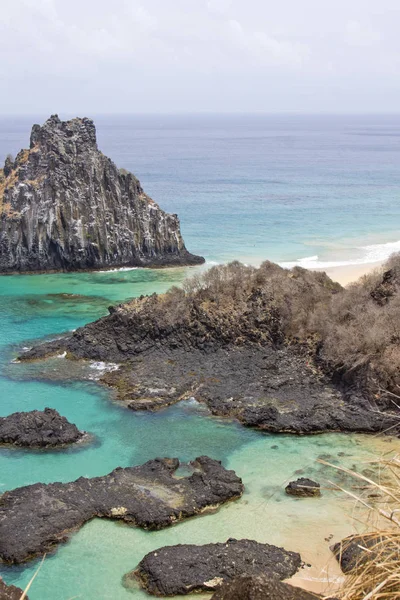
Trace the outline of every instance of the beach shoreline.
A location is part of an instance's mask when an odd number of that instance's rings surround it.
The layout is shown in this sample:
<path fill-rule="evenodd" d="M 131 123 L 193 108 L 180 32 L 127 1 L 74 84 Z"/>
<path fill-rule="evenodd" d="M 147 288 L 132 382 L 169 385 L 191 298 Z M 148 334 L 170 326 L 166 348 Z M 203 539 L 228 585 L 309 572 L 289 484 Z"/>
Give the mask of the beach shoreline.
<path fill-rule="evenodd" d="M 383 260 L 374 262 L 362 264 L 356 264 L 323 268 L 312 268 L 312 270 L 324 272 L 334 281 L 339 283 L 344 286 L 354 283 L 362 277 L 371 273 L 376 270 L 379 270 L 386 261 Z"/>

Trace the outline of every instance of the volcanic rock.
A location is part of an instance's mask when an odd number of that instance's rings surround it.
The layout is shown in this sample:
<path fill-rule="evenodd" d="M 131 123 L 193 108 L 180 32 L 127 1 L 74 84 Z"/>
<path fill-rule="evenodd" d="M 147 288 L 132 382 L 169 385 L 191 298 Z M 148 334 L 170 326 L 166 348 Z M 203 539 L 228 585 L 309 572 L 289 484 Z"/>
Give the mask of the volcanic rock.
<path fill-rule="evenodd" d="M 143 190 L 137 178 L 126 170 L 121 170 L 97 148 L 95 124 L 88 118 L 77 118 L 63 122 L 54 114 L 42 126 L 33 125 L 29 149 L 21 150 L 15 160 L 7 159 L 4 168 L 0 170 L 0 273 L 47 271 L 68 271 L 130 266 L 144 266 L 148 267 L 201 264 L 205 260 L 188 252 L 182 239 L 178 217 L 164 212 Z"/>
<path fill-rule="evenodd" d="M 133 577 L 137 578 L 148 593 L 158 596 L 170 596 L 186 594 L 196 592 L 205 592 L 217 589 L 223 582 L 232 580 L 241 575 L 257 575 L 264 574 L 268 576 L 283 579 L 290 577 L 295 574 L 302 564 L 300 555 L 268 544 L 264 544 L 249 540 L 228 539 L 225 543 L 206 544 L 201 546 L 193 545 L 180 545 L 163 547 L 147 554 L 139 564 L 137 569 L 125 576 L 128 580 Z"/>
<path fill-rule="evenodd" d="M 280 581 L 275 578 L 269 578 L 264 576 L 256 577 L 251 577 L 243 576 L 222 585 L 212 596 L 211 600 L 316 600 L 322 597 Z"/>
<path fill-rule="evenodd" d="M 286 494 L 299 497 L 318 497 L 321 495 L 320 488 L 320 484 L 312 480 L 305 478 L 300 478 L 295 481 L 290 482 L 285 489 Z"/>
<path fill-rule="evenodd" d="M 3 579 L 0 576 L 0 600 L 20 600 L 23 594 L 23 590 L 13 585 L 6 585 Z M 25 596 L 25 600 L 29 600 L 28 596 Z"/>
<path fill-rule="evenodd" d="M 136 467 L 118 468 L 106 476 L 88 479 L 82 477 L 71 483 L 34 484 L 6 492 L 0 498 L 0 558 L 7 563 L 20 563 L 47 552 L 68 538 L 68 534 L 95 516 L 121 520 L 144 529 L 161 529 L 184 519 L 211 509 L 227 501 L 239 498 L 243 492 L 242 480 L 232 471 L 227 470 L 216 460 L 203 456 L 190 463 L 194 473 L 187 477 L 178 478 L 173 475 L 179 466 L 179 459 L 158 458 Z"/>
<path fill-rule="evenodd" d="M 377 533 L 369 533 L 371 534 L 349 536 L 340 542 L 333 545 L 331 549 L 339 563 L 342 570 L 345 574 L 363 567 L 368 561 L 375 561 L 382 558 L 385 554 L 391 556 L 391 560 L 396 560 L 400 562 L 399 541 L 398 536 L 388 536 Z"/>
<path fill-rule="evenodd" d="M 61 446 L 78 442 L 85 436 L 85 432 L 80 431 L 77 427 L 62 416 L 55 409 L 45 408 L 44 411 L 35 410 L 28 412 L 17 412 L 5 417 L 0 417 L 0 444 L 11 444 L 16 446 L 20 446 L 34 448 L 44 448 Z"/>
<path fill-rule="evenodd" d="M 235 418 L 246 425 L 268 431 L 302 434 L 332 431 L 373 432 L 389 430 L 393 432 L 399 423 L 398 415 L 377 411 L 375 404 L 356 387 L 348 387 L 322 368 L 319 358 L 318 336 L 303 337 L 317 306 L 328 306 L 339 289 L 325 274 L 308 272 L 303 269 L 285 270 L 267 261 L 258 269 L 235 263 L 216 267 L 184 284 L 184 289 L 173 288 L 167 294 L 142 297 L 109 309 L 110 314 L 77 330 L 64 338 L 37 346 L 22 355 L 20 360 L 36 360 L 66 352 L 66 358 L 100 361 L 119 364 L 120 368 L 104 375 L 101 381 L 114 389 L 118 400 L 133 410 L 157 410 L 190 397 L 206 404 L 213 414 Z"/>

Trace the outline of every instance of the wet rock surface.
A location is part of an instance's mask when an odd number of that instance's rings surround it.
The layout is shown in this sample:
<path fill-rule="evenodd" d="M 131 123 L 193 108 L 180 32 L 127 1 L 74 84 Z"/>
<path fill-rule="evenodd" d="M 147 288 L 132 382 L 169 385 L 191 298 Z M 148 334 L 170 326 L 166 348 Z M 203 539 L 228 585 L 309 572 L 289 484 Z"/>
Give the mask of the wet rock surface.
<path fill-rule="evenodd" d="M 164 212 L 143 190 L 137 177 L 119 168 L 97 148 L 95 124 L 88 118 L 77 118 L 64 122 L 54 114 L 42 126 L 34 125 L 31 132 L 30 148 L 19 152 L 15 160 L 7 159 L 4 168 L 0 170 L 0 273 L 44 271 L 67 271 L 129 266 L 164 266 L 201 264 L 205 260 L 188 252 L 182 239 L 178 217 Z"/>
<path fill-rule="evenodd" d="M 347 397 L 326 378 L 315 372 L 308 361 L 291 349 L 253 346 L 229 348 L 206 352 L 195 349 L 169 348 L 157 343 L 144 352 L 135 352 L 135 342 L 126 340 L 127 336 L 122 323 L 116 329 L 106 317 L 79 330 L 69 337 L 35 347 L 21 356 L 21 360 L 37 360 L 66 351 L 68 356 L 123 364 L 120 368 L 104 375 L 100 381 L 114 389 L 116 398 L 132 410 L 157 410 L 191 397 L 206 404 L 213 414 L 237 419 L 245 425 L 276 433 L 281 432 L 298 434 L 317 433 L 330 431 L 373 432 L 383 431 L 396 424 L 396 418 L 390 415 L 379 414 L 371 408 L 366 400 L 356 394 Z"/>
<path fill-rule="evenodd" d="M 223 543 L 207 544 L 202 546 L 192 545 L 179 545 L 160 548 L 146 555 L 135 570 L 126 576 L 127 580 L 136 577 L 149 594 L 160 596 L 169 596 L 186 594 L 194 592 L 205 592 L 217 589 L 223 582 L 230 581 L 241 575 L 258 575 L 262 574 L 280 579 L 284 579 L 290 577 L 296 573 L 302 564 L 300 555 L 268 544 L 262 544 L 252 540 L 240 540 L 230 539 Z"/>
<path fill-rule="evenodd" d="M 300 497 L 317 497 L 321 496 L 320 484 L 312 480 L 305 478 L 300 478 L 295 481 L 290 482 L 285 489 L 286 494 L 293 496 Z"/>
<path fill-rule="evenodd" d="M 55 410 L 46 407 L 43 411 L 18 412 L 5 417 L 0 417 L 0 444 L 11 444 L 17 446 L 32 448 L 49 448 L 67 445 L 81 441 L 87 434 L 81 431 L 73 424 Z"/>
<path fill-rule="evenodd" d="M 11 585 L 7 585 L 0 576 L 0 600 L 20 600 L 23 594 L 23 590 L 15 586 Z M 25 600 L 29 600 L 28 596 L 25 596 Z"/>
<path fill-rule="evenodd" d="M 224 584 L 216 591 L 210 600 L 315 600 L 322 597 L 280 581 L 277 578 L 259 577 L 241 577 Z"/>
<path fill-rule="evenodd" d="M 215 507 L 229 500 L 239 498 L 243 492 L 242 480 L 232 471 L 227 470 L 216 460 L 203 456 L 190 463 L 193 472 L 189 477 L 177 478 L 174 474 L 179 465 L 178 459 L 154 459 L 138 467 L 118 468 L 106 476 L 88 479 L 82 477 L 70 483 L 35 484 L 4 493 L 0 498 L 0 558 L 7 563 L 19 563 L 45 553 L 67 539 L 69 534 L 94 517 L 102 517 L 121 520 L 129 524 L 147 529 L 160 529 Z"/>

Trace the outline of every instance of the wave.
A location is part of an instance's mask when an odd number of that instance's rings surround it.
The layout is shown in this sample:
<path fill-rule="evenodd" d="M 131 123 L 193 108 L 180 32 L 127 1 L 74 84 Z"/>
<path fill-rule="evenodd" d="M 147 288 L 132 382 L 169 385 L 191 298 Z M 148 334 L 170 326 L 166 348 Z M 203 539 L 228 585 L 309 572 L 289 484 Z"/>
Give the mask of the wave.
<path fill-rule="evenodd" d="M 356 248 L 358 257 L 356 258 L 344 260 L 320 260 L 318 255 L 315 255 L 297 259 L 296 261 L 288 261 L 278 263 L 285 268 L 292 268 L 296 266 L 308 269 L 319 268 L 325 268 L 358 265 L 381 262 L 387 260 L 393 253 L 400 252 L 400 239 L 399 241 L 380 244 L 373 244 Z"/>
<path fill-rule="evenodd" d="M 104 270 L 97 270 L 93 272 L 100 273 L 121 272 L 126 271 L 136 270 L 140 267 L 122 267 L 120 268 L 112 268 Z"/>

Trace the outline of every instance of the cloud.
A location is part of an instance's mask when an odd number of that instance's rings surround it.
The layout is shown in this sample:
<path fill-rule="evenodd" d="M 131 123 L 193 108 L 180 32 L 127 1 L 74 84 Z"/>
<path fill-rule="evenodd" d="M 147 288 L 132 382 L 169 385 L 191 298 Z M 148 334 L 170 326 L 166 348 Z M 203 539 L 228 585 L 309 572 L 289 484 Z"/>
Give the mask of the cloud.
<path fill-rule="evenodd" d="M 224 14 L 227 13 L 232 6 L 232 0 L 208 0 L 207 3 L 207 7 L 211 12 L 216 13 Z"/>
<path fill-rule="evenodd" d="M 382 36 L 380 32 L 375 30 L 368 25 L 363 24 L 358 21 L 353 20 L 346 23 L 345 30 L 345 35 L 347 42 L 351 45 L 364 47 L 365 46 L 372 46 L 377 44 L 381 42 Z"/>
<path fill-rule="evenodd" d="M 303 96 L 304 110 L 354 109 L 368 101 L 377 108 L 398 107 L 400 103 L 398 73 L 400 66 L 400 40 L 398 33 L 400 10 L 397 0 L 352 0 L 337 0 L 333 3 L 322 3 L 318 0 L 282 0 L 278 3 L 267 3 L 262 0 L 112 0 L 25 0 L 3 0 L 0 24 L 0 113 L 58 110 L 75 111 L 77 106 L 92 112 L 150 110 L 162 111 L 179 110 L 232 110 L 273 109 L 298 110 Z"/>

